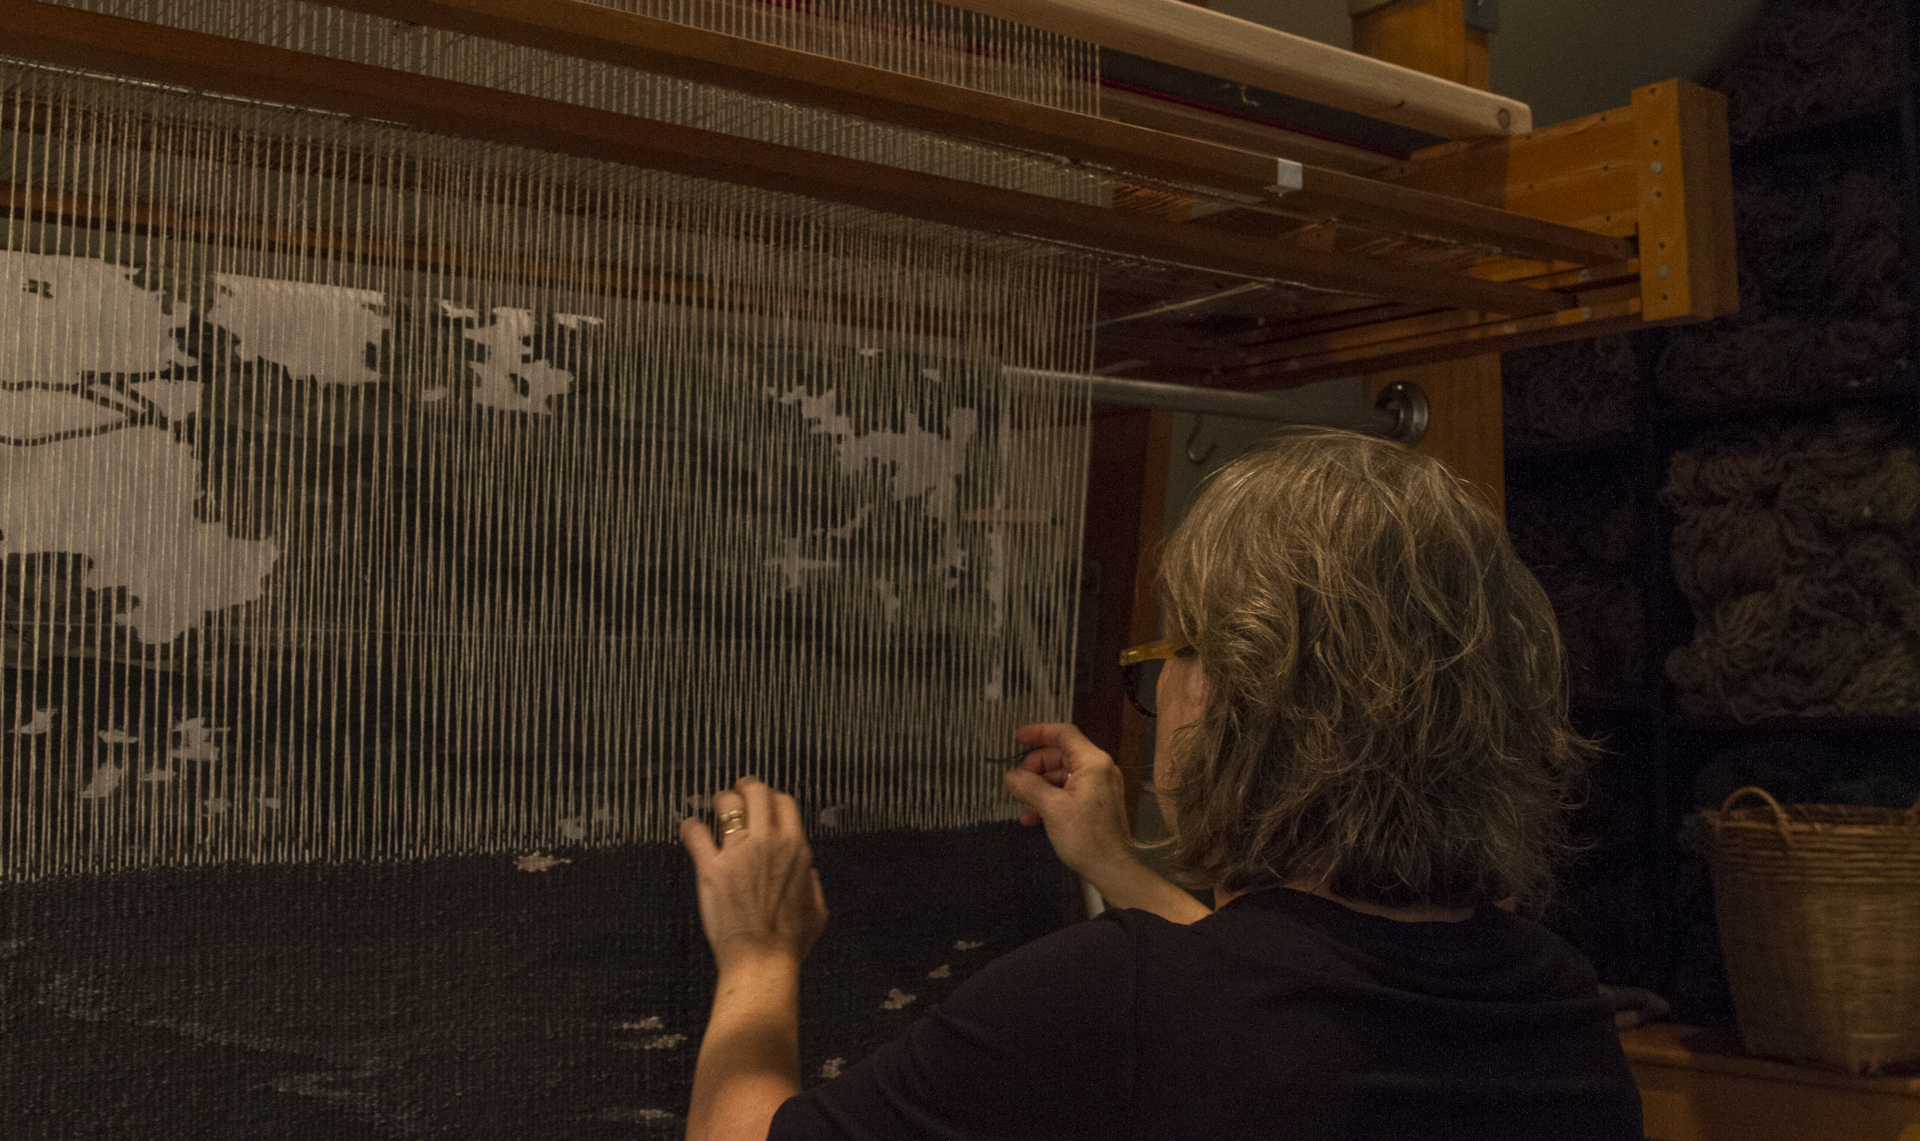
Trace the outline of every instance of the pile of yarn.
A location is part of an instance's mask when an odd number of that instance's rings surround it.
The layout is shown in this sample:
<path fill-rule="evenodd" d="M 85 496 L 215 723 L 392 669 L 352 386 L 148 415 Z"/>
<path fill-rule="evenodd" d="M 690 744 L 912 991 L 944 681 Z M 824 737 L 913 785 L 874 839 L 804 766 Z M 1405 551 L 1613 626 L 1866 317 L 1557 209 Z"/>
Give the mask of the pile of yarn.
<path fill-rule="evenodd" d="M 1561 441 L 1627 431 L 1633 424 L 1636 373 L 1634 352 L 1627 337 L 1619 335 L 1553 344 L 1504 354 L 1501 360 L 1503 413 L 1506 435 L 1514 441 Z"/>
<path fill-rule="evenodd" d="M 1707 83 L 1727 95 L 1732 139 L 1742 142 L 1809 123 L 1823 122 L 1896 104 L 1905 72 L 1906 36 L 1902 34 L 1901 0 L 1775 0 L 1755 23 L 1754 35 L 1732 61 Z"/>
<path fill-rule="evenodd" d="M 1621 481 L 1592 484 L 1558 481 L 1509 496 L 1507 522 L 1516 552 L 1535 575 L 1552 602 L 1567 655 L 1571 695 L 1576 706 L 1601 707 L 1630 703 L 1644 696 L 1648 627 L 1641 593 L 1633 574 L 1639 519 Z"/>
<path fill-rule="evenodd" d="M 1666 666 L 1682 704 L 1689 712 L 1753 721 L 1780 715 L 1839 716 L 1907 715 L 1920 712 L 1920 591 L 1914 575 L 1913 525 L 1920 502 L 1920 468 L 1911 449 L 1897 445 L 1891 422 L 1846 410 L 1826 421 L 1715 430 L 1671 457 L 1668 484 L 1660 496 L 1673 512 L 1672 562 L 1675 580 L 1696 612 L 1695 640 L 1669 654 Z"/>
<path fill-rule="evenodd" d="M 1736 316 L 1677 329 L 1660 359 L 1656 374 L 1660 390 L 1682 402 L 1713 403 L 1736 399 L 1773 399 L 1879 385 L 1901 378 L 1908 336 L 1909 292 L 1902 256 L 1905 213 L 1900 182 L 1886 171 L 1864 166 L 1842 166 L 1807 155 L 1793 155 L 1741 170 L 1734 189 L 1742 311 Z"/>

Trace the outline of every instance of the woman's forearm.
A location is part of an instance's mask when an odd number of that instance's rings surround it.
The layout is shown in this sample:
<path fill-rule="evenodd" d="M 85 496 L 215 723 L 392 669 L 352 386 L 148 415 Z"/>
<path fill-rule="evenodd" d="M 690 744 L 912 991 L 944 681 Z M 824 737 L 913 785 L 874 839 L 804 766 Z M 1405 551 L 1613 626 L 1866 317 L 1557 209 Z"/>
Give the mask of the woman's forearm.
<path fill-rule="evenodd" d="M 1114 861 L 1083 876 L 1097 889 L 1110 907 L 1132 908 L 1150 912 L 1175 923 L 1188 924 L 1210 915 L 1212 911 L 1188 892 L 1155 873 L 1136 859 Z"/>
<path fill-rule="evenodd" d="M 707 1031 L 701 1042 L 688 1118 L 687 1141 L 763 1141 L 779 1105 L 800 1091 L 798 1055 L 798 994 L 799 960 L 791 955 L 766 954 L 722 965 Z"/>

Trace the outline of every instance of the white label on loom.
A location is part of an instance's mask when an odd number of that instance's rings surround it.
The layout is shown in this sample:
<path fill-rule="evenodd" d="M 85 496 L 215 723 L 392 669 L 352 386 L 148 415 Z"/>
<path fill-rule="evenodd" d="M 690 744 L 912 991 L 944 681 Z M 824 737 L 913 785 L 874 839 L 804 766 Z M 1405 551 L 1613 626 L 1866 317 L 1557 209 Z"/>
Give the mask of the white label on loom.
<path fill-rule="evenodd" d="M 88 375 L 153 373 L 192 363 L 180 352 L 175 333 L 184 324 L 167 313 L 163 296 L 133 283 L 138 271 L 94 259 L 0 251 L 0 328 L 10 349 L 0 361 L 0 385 L 25 385 L 77 389 Z"/>
<path fill-rule="evenodd" d="M 90 560 L 82 585 L 93 590 L 127 589 L 131 605 L 118 619 L 146 643 L 169 643 L 203 620 L 205 613 L 260 598 L 264 580 L 279 556 L 273 541 L 234 539 L 220 523 L 203 522 L 196 516 L 199 478 L 193 449 L 161 428 L 129 427 L 20 449 L 7 455 L 7 491 L 0 509 L 0 555 L 66 551 Z"/>
<path fill-rule="evenodd" d="M 280 365 L 295 380 L 313 380 L 326 385 L 353 385 L 377 382 L 381 377 L 373 362 L 392 324 L 384 312 L 384 295 L 377 291 L 231 275 L 215 275 L 215 301 L 207 318 L 237 338 L 237 353 L 244 359 L 257 359 Z"/>

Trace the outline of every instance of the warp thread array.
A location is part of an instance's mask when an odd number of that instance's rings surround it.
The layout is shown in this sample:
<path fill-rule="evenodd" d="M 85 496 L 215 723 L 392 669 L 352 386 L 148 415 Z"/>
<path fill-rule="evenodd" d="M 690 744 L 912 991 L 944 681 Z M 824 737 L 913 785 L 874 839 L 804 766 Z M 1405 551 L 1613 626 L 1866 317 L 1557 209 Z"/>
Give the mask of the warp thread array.
<path fill-rule="evenodd" d="M 1675 579 L 1697 614 L 1695 639 L 1670 654 L 1666 665 L 1684 708 L 1703 715 L 1727 715 L 1748 722 L 1779 715 L 1905 715 L 1920 710 L 1920 590 L 1914 576 L 1913 525 L 1920 498 L 1920 468 L 1911 449 L 1897 445 L 1892 424 L 1845 411 L 1824 423 L 1798 423 L 1715 431 L 1672 456 L 1663 501 L 1674 511 L 1672 562 Z"/>
<path fill-rule="evenodd" d="M 1072 613 L 1084 483 L 1084 396 L 1000 379 L 1003 366 L 1080 369 L 1089 359 L 1094 267 L 1084 254 L 757 191 L 302 112 L 8 64 L 0 77 L 11 132 L 0 138 L 0 170 L 15 193 L 61 202 L 63 209 L 0 220 L 0 435 L 12 476 L 0 493 L 7 654 L 0 692 L 0 787 L 17 806 L 0 825 L 0 879 L 170 863 L 420 857 L 664 839 L 711 788 L 746 770 L 804 792 L 816 831 L 964 826 L 1012 811 L 990 765 L 1018 722 L 1064 715 L 1077 627 Z M 867 127 L 850 133 L 790 107 L 550 58 L 286 4 L 290 40 L 368 58 L 410 42 L 420 70 L 794 141 L 1031 189 L 1084 197 L 1093 183 L 1042 159 Z M 162 2 L 184 22 L 218 23 L 227 5 Z M 267 5 L 237 14 L 264 39 L 277 33 Z"/>

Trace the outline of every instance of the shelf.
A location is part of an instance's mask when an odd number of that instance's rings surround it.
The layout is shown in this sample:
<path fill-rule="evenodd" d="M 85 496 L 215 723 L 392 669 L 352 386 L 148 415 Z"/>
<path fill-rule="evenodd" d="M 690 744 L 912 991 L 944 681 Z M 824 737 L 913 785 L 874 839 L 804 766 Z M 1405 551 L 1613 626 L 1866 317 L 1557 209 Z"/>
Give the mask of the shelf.
<path fill-rule="evenodd" d="M 1646 1135 L 1656 1141 L 1703 1141 L 1731 1137 L 1764 1137 L 1787 1141 L 1821 1141 L 1838 1136 L 1867 1141 L 1909 1141 L 1920 1134 L 1920 1080 L 1910 1076 L 1865 1077 L 1745 1055 L 1730 1035 L 1673 1024 L 1656 1024 L 1625 1032 L 1620 1039 L 1642 1093 Z"/>

